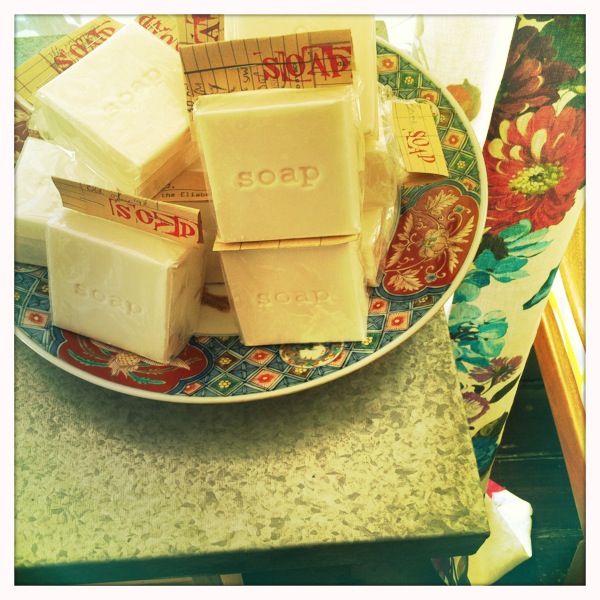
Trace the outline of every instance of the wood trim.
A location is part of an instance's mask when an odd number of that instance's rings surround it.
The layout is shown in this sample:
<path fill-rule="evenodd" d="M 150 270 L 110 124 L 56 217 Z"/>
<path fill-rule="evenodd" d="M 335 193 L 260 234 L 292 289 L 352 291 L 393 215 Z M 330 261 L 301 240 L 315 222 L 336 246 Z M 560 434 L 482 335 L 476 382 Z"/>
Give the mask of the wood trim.
<path fill-rule="evenodd" d="M 580 338 L 584 348 L 586 344 L 585 335 L 585 272 L 586 268 L 585 253 L 585 204 L 580 213 L 575 227 L 560 266 L 560 270 L 564 285 L 566 294 Z"/>
<path fill-rule="evenodd" d="M 579 388 L 569 360 L 555 315 L 550 303 L 547 302 L 535 340 L 534 345 L 563 453 L 582 530 L 585 536 L 585 475 L 586 471 L 585 452 L 585 409 Z"/>

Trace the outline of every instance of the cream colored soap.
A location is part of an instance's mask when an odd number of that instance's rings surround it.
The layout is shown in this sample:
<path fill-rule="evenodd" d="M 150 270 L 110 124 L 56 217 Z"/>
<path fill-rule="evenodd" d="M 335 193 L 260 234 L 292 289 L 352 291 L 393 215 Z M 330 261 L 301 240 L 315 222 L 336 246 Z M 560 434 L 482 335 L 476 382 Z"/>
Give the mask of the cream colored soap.
<path fill-rule="evenodd" d="M 375 32 L 375 18 L 370 15 L 304 15 L 225 15 L 225 39 L 237 39 L 279 36 L 288 34 L 331 30 L 350 29 L 351 33 L 358 85 L 360 89 L 361 126 L 363 133 L 370 133 L 377 135 L 378 126 L 376 45 Z"/>
<path fill-rule="evenodd" d="M 52 319 L 54 325 L 137 354 L 157 362 L 166 363 L 179 354 L 196 330 L 203 286 L 204 247 L 186 247 L 176 242 L 97 217 L 62 208 L 48 223 L 47 248 Z"/>
<path fill-rule="evenodd" d="M 397 211 L 396 206 L 389 207 L 375 206 L 363 209 L 362 217 L 361 249 L 367 282 L 368 286 L 374 287 L 378 286 L 385 269 L 385 260 L 397 222 Z"/>
<path fill-rule="evenodd" d="M 275 243 L 266 246 L 259 244 L 230 244 L 231 248 L 221 252 L 226 282 L 243 344 L 258 345 L 347 341 L 360 341 L 366 338 L 367 324 L 368 298 L 358 236 L 346 236 L 335 240 L 304 240 L 302 245 Z"/>
<path fill-rule="evenodd" d="M 36 95 L 40 106 L 37 118 L 42 134 L 65 148 L 72 149 L 104 177 L 114 182 L 119 192 L 151 198 L 198 157 L 197 146 L 191 139 L 182 66 L 178 53 L 135 22 L 130 22 L 105 42 L 40 89 Z"/>
<path fill-rule="evenodd" d="M 376 139 L 368 135 L 365 139 L 365 175 L 364 182 L 365 194 L 363 204 L 364 208 L 377 207 L 387 208 L 396 205 L 398 201 L 398 195 L 400 175 L 400 167 L 389 146 L 385 141 Z"/>
<path fill-rule="evenodd" d="M 237 324 L 233 310 L 228 299 L 226 287 L 224 283 L 206 283 L 203 290 L 202 302 L 195 331 L 196 335 L 219 336 L 232 336 L 239 335 Z"/>
<path fill-rule="evenodd" d="M 42 266 L 47 266 L 45 231 L 48 220 L 62 205 L 61 197 L 50 177 L 54 176 L 105 188 L 111 185 L 82 163 L 76 160 L 61 148 L 45 140 L 29 137 L 25 142 L 15 169 L 15 261 Z"/>
<path fill-rule="evenodd" d="M 194 121 L 201 144 L 212 190 L 219 238 L 225 242 L 287 239 L 350 234 L 359 232 L 362 195 L 359 180 L 359 150 L 362 140 L 354 119 L 354 97 L 350 85 L 316 89 L 279 89 L 201 96 L 194 105 Z"/>

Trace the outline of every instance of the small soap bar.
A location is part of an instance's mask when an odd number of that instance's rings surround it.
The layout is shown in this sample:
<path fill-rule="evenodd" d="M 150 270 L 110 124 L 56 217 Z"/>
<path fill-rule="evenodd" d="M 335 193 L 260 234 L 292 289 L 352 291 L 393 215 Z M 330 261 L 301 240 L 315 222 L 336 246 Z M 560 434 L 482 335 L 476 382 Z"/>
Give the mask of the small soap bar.
<path fill-rule="evenodd" d="M 229 301 L 226 287 L 224 283 L 205 283 L 202 298 L 202 302 L 195 331 L 196 334 L 202 336 L 235 336 L 239 335 L 237 324 L 234 313 Z"/>
<path fill-rule="evenodd" d="M 166 363 L 179 354 L 196 330 L 203 286 L 204 246 L 187 247 L 174 241 L 98 217 L 63 208 L 49 220 L 47 232 L 47 246 L 50 294 L 53 325 L 123 349 L 161 363 Z"/>
<path fill-rule="evenodd" d="M 137 196 L 152 197 L 198 157 L 197 145 L 191 139 L 182 66 L 178 53 L 135 22 L 130 22 L 81 60 L 39 89 L 36 95 L 39 105 L 37 119 L 42 135 L 79 154 L 100 174 L 113 182 L 118 191 Z"/>
<path fill-rule="evenodd" d="M 398 202 L 399 174 L 400 167 L 389 146 L 384 140 L 379 140 L 370 136 L 365 137 L 365 173 L 364 186 L 365 192 L 363 208 L 368 208 L 377 206 L 386 208 L 394 206 Z"/>
<path fill-rule="evenodd" d="M 106 187 L 110 184 L 82 163 L 53 143 L 33 137 L 27 137 L 15 169 L 15 261 L 36 265 L 47 266 L 45 231 L 48 220 L 62 205 L 61 197 L 50 177 L 54 176 L 100 187 Z"/>
<path fill-rule="evenodd" d="M 378 286 L 385 269 L 385 258 L 394 233 L 397 217 L 397 210 L 395 205 L 390 207 L 376 206 L 363 209 L 362 217 L 361 249 L 367 282 L 367 286 L 374 287 Z"/>
<path fill-rule="evenodd" d="M 201 96 L 194 105 L 194 122 L 202 148 L 212 190 L 219 237 L 223 242 L 274 240 L 352 234 L 360 231 L 360 212 L 362 200 L 359 178 L 359 152 L 363 139 L 356 126 L 353 88 L 349 86 L 333 86 L 329 88 L 307 89 L 276 89 Z"/>
<path fill-rule="evenodd" d="M 364 134 L 370 133 L 377 135 L 378 124 L 377 109 L 377 79 L 375 18 L 371 15 L 308 15 L 304 14 L 270 15 L 225 15 L 225 39 L 235 39 L 269 37 L 297 33 L 350 29 L 352 37 L 353 53 L 355 60 L 355 79 L 359 81 L 360 95 L 361 128 Z"/>
<path fill-rule="evenodd" d="M 365 340 L 367 328 L 368 297 L 361 257 L 359 237 L 355 235 L 335 238 L 252 244 L 215 244 L 221 252 L 226 283 L 243 344 L 258 345 L 352 341 Z"/>

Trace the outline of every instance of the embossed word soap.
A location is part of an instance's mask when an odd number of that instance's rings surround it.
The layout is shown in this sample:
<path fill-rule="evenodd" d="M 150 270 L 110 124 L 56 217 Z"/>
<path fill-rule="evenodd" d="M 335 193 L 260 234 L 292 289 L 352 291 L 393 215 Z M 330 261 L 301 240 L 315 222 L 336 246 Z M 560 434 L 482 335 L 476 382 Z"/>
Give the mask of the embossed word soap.
<path fill-rule="evenodd" d="M 289 14 L 287 15 L 225 15 L 225 39 L 238 39 L 277 36 L 314 31 L 326 31 L 344 29 L 350 29 L 352 37 L 353 55 L 355 59 L 356 75 L 360 89 L 359 95 L 362 132 L 377 134 L 378 125 L 377 108 L 377 75 L 375 29 L 375 18 L 370 15 L 299 15 Z M 272 58 L 279 64 L 285 66 L 288 56 L 279 55 Z"/>
<path fill-rule="evenodd" d="M 104 177 L 114 182 L 114 189 L 133 195 L 152 197 L 198 157 L 197 146 L 191 139 L 182 68 L 178 53 L 133 21 L 124 26 L 102 45 L 38 90 L 36 97 L 40 104 L 36 117 L 43 136 L 74 152 Z"/>
<path fill-rule="evenodd" d="M 84 164 L 73 159 L 71 155 L 50 142 L 29 136 L 25 142 L 15 169 L 15 261 L 43 266 L 47 266 L 45 233 L 47 221 L 62 206 L 60 194 L 52 181 L 52 175 L 104 188 L 108 183 Z"/>
<path fill-rule="evenodd" d="M 356 126 L 355 113 L 355 98 L 351 86 L 333 86 L 329 88 L 307 89 L 276 89 L 201 96 L 194 105 L 194 121 L 202 148 L 213 196 L 219 238 L 225 242 L 287 239 L 352 234 L 360 231 L 360 211 L 362 198 L 359 179 L 360 145 L 363 139 Z"/>
<path fill-rule="evenodd" d="M 367 324 L 368 297 L 360 251 L 359 235 L 328 238 L 284 241 L 268 243 L 222 244 L 217 241 L 215 247 L 221 254 L 230 301 L 234 309 L 242 342 L 247 345 L 352 341 L 365 340 Z"/>
<path fill-rule="evenodd" d="M 187 247 L 174 241 L 98 217 L 63 208 L 48 221 L 47 242 L 50 293 L 53 325 L 137 354 L 160 363 L 166 363 L 181 352 L 196 329 L 203 285 L 204 247 Z"/>

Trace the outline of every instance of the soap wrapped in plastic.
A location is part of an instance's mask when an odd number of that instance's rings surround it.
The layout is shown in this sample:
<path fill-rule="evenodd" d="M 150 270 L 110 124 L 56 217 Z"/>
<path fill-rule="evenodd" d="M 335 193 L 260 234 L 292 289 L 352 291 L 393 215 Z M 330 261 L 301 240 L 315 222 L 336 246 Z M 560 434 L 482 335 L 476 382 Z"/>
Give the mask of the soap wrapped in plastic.
<path fill-rule="evenodd" d="M 53 214 L 62 207 L 61 197 L 52 180 L 52 175 L 98 187 L 110 187 L 111 183 L 106 181 L 83 163 L 76 160 L 72 154 L 50 142 L 29 136 L 25 141 L 15 169 L 15 261 L 42 266 L 47 266 L 46 247 L 46 224 Z"/>
<path fill-rule="evenodd" d="M 204 274 L 204 245 L 190 246 L 99 217 L 62 208 L 48 222 L 47 247 L 50 295 L 53 325 L 128 351 L 160 363 L 167 363 L 180 353 L 196 330 L 199 316 Z"/>
<path fill-rule="evenodd" d="M 77 159 L 85 162 L 103 177 L 113 182 L 118 191 L 137 196 L 152 197 L 170 181 L 198 158 L 198 149 L 191 136 L 182 67 L 178 54 L 137 23 L 131 21 L 93 51 L 36 91 L 37 108 L 34 115 L 37 126 L 42 136 L 75 153 Z"/>

